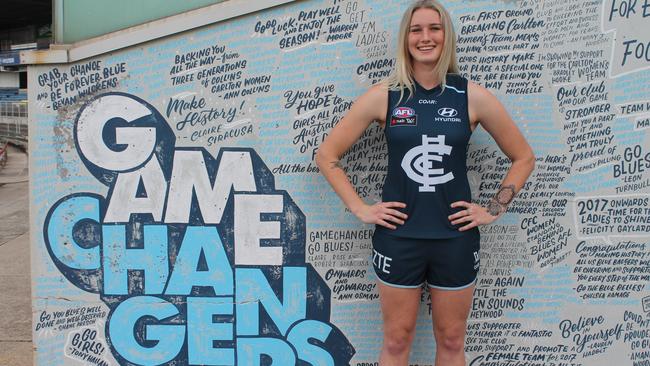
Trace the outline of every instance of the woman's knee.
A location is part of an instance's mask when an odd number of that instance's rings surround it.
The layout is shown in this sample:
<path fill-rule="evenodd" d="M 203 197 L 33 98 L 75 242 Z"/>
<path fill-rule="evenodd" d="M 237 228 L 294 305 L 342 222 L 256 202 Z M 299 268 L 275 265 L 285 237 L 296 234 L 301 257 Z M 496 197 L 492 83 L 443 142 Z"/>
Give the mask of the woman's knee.
<path fill-rule="evenodd" d="M 441 330 L 436 333 L 436 338 L 437 348 L 442 351 L 455 353 L 464 351 L 465 337 L 465 329 L 451 329 Z"/>
<path fill-rule="evenodd" d="M 412 328 L 406 328 L 392 329 L 384 333 L 384 344 L 385 350 L 391 354 L 401 354 L 409 350 L 414 336 L 414 327 Z"/>

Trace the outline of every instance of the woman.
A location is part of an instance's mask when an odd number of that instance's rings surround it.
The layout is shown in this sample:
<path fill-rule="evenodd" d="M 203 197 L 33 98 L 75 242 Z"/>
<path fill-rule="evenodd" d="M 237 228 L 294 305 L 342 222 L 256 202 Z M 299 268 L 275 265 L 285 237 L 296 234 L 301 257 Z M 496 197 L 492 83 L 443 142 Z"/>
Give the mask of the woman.
<path fill-rule="evenodd" d="M 373 263 L 379 282 L 378 286 L 384 323 L 384 341 L 380 357 L 380 366 L 407 365 L 420 301 L 422 284 L 426 282 L 430 291 L 434 335 L 437 345 L 435 366 L 465 365 L 464 338 L 478 267 L 479 234 L 477 226 L 491 223 L 499 217 L 522 186 L 533 169 L 535 160 L 532 150 L 502 105 L 488 90 L 457 75 L 455 35 L 450 17 L 444 8 L 435 0 L 418 0 L 406 10 L 400 26 L 396 67 L 389 79 L 372 87 L 355 102 L 346 115 L 333 129 L 318 151 L 316 161 L 322 173 L 348 208 L 363 222 L 377 224 L 373 240 Z M 354 144 L 374 120 L 384 127 L 388 148 L 388 170 L 381 201 L 368 206 L 356 193 L 339 162 L 340 157 Z M 497 193 L 486 208 L 471 202 L 465 159 L 468 141 L 472 132 L 479 123 L 489 132 L 512 164 Z"/>

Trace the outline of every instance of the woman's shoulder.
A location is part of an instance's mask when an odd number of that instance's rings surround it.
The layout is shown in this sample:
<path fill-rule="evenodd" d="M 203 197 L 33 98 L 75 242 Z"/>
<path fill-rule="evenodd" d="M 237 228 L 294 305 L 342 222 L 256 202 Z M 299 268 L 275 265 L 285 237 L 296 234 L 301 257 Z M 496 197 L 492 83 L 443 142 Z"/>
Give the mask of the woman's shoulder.
<path fill-rule="evenodd" d="M 479 84 L 468 80 L 468 99 L 469 107 L 477 113 L 477 115 L 482 115 L 484 111 L 486 113 L 491 113 L 495 108 L 499 108 L 501 104 L 498 99 L 490 90 Z"/>
<path fill-rule="evenodd" d="M 389 86 L 384 83 L 380 82 L 373 85 L 364 93 L 363 97 L 376 102 L 381 100 L 385 100 L 389 91 Z"/>
<path fill-rule="evenodd" d="M 379 93 L 383 93 L 383 94 L 387 93 L 389 89 L 389 85 L 387 83 L 383 82 L 379 82 L 374 84 L 368 89 L 368 92 Z"/>
<path fill-rule="evenodd" d="M 352 105 L 348 113 L 350 115 L 355 119 L 372 121 L 373 120 L 385 120 L 385 112 L 388 98 L 387 97 L 388 89 L 385 85 L 375 84 L 358 97 Z"/>
<path fill-rule="evenodd" d="M 473 99 L 478 99 L 482 100 L 486 98 L 495 98 L 494 96 L 488 89 L 481 85 L 472 81 L 468 80 L 467 81 L 467 89 L 469 92 L 470 100 L 473 96 L 475 98 Z"/>

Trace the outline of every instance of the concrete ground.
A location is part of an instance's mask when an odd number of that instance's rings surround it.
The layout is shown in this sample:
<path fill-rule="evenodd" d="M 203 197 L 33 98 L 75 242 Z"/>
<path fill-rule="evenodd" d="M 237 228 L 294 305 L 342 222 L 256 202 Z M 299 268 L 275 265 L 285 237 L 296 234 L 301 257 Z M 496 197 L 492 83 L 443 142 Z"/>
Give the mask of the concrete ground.
<path fill-rule="evenodd" d="M 0 366 L 33 366 L 33 352 L 31 318 L 32 318 L 31 301 L 30 260 L 28 182 L 28 161 L 27 154 L 16 148 L 9 147 L 7 165 L 0 170 Z"/>

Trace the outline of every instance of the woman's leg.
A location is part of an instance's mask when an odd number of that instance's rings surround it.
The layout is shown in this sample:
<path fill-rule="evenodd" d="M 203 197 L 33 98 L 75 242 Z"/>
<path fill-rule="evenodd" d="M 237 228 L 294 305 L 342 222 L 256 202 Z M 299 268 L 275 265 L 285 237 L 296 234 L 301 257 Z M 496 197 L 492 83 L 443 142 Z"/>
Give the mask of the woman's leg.
<path fill-rule="evenodd" d="M 432 288 L 430 289 L 432 309 L 433 327 L 435 340 L 437 345 L 435 363 L 436 366 L 466 366 L 464 349 L 467 321 L 473 297 L 474 285 L 465 288 L 460 290 L 447 290 Z"/>
<path fill-rule="evenodd" d="M 382 313 L 384 325 L 384 339 L 379 361 L 380 366 L 404 366 L 408 365 L 409 354 L 415 331 L 416 320 L 421 298 L 421 288 L 401 288 L 389 286 L 378 282 Z"/>

